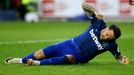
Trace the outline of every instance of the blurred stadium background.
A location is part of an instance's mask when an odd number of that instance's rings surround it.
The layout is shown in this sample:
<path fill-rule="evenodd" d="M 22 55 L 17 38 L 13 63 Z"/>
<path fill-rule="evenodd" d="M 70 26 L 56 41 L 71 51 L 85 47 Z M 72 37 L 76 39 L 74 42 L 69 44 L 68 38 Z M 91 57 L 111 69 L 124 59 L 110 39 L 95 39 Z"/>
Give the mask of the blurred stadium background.
<path fill-rule="evenodd" d="M 50 20 L 48 21 L 56 20 L 60 20 L 65 21 L 70 20 L 77 21 L 82 20 L 86 20 L 87 18 L 81 8 L 80 4 L 81 4 L 83 0 L 49 0 L 1 0 L 0 3 L 0 21 L 11 20 L 17 20 L 19 19 L 24 20 L 25 16 L 29 16 L 26 14 L 30 14 L 38 16 L 35 18 L 39 18 L 41 20 Z M 134 6 L 131 6 L 134 4 L 133 1 L 134 0 L 110 0 L 112 1 L 106 0 L 84 0 L 89 3 L 102 13 L 104 14 L 105 18 L 105 20 L 112 21 L 133 21 L 134 17 Z"/>
<path fill-rule="evenodd" d="M 118 43 L 122 53 L 128 57 L 129 58 L 130 58 L 131 63 L 128 65 L 122 65 L 118 64 L 109 52 L 107 52 L 103 54 L 98 56 L 93 60 L 86 64 L 72 65 L 62 65 L 48 66 L 46 65 L 42 67 L 43 66 L 34 66 L 30 67 L 23 64 L 24 65 L 17 64 L 13 64 L 9 65 L 4 63 L 4 59 L 8 57 L 23 57 L 28 54 L 37 50 L 58 42 L 64 41 L 64 40 L 72 38 L 78 35 L 84 31 L 90 24 L 90 22 L 85 20 L 89 20 L 88 19 L 81 8 L 81 4 L 84 0 L 5 0 L 0 0 L 0 75 L 8 75 L 12 74 L 15 75 L 134 75 L 134 32 L 134 11 L 133 0 L 85 0 L 97 9 L 98 10 L 104 15 L 104 20 L 107 21 L 107 25 L 113 24 L 117 24 L 121 29 L 122 30 L 122 34 L 121 38 L 117 40 Z M 36 22 L 38 23 L 26 23 L 32 21 Z"/>

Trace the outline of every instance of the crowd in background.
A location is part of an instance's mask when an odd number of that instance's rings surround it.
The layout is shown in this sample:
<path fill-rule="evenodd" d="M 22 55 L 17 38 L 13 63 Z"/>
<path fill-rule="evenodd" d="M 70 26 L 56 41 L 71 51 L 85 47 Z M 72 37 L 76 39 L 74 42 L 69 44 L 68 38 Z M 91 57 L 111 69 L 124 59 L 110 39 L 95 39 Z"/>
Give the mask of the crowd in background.
<path fill-rule="evenodd" d="M 30 12 L 36 12 L 37 10 L 37 4 L 36 0 L 0 0 L 0 15 L 2 15 L 6 13 L 8 14 L 6 15 L 11 14 L 10 11 L 16 12 L 15 13 L 15 15 L 17 19 L 20 18 L 18 19 L 25 20 L 25 15 Z"/>

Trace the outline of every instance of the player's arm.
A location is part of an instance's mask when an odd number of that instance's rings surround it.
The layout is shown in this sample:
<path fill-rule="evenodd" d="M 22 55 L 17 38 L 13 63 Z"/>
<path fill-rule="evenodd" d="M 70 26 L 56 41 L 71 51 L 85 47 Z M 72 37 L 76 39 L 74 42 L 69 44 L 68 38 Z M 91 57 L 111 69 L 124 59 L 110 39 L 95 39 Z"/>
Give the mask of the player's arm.
<path fill-rule="evenodd" d="M 129 64 L 130 63 L 129 59 L 125 56 L 119 55 L 121 56 L 119 56 L 116 58 L 119 63 L 122 64 Z"/>
<path fill-rule="evenodd" d="M 83 9 L 89 18 L 92 14 L 95 14 L 97 18 L 101 20 L 102 18 L 103 20 L 103 15 L 97 10 L 88 4 L 89 3 L 83 2 L 81 5 Z"/>
<path fill-rule="evenodd" d="M 117 47 L 117 43 L 115 46 L 111 47 L 112 49 L 110 51 L 112 54 L 120 64 L 129 64 L 130 62 L 129 60 L 126 56 L 122 56 L 118 46 Z"/>

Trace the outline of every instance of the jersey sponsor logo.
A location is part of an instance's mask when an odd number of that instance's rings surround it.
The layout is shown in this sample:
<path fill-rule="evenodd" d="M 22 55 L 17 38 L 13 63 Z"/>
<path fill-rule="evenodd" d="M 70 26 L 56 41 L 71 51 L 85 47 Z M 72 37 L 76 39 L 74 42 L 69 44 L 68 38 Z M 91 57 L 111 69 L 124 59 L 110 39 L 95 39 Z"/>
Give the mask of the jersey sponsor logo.
<path fill-rule="evenodd" d="M 98 50 L 100 50 L 104 49 L 98 40 L 97 36 L 95 36 L 94 31 L 94 29 L 93 29 L 89 32 L 91 35 L 91 36 L 93 39 L 98 48 Z"/>

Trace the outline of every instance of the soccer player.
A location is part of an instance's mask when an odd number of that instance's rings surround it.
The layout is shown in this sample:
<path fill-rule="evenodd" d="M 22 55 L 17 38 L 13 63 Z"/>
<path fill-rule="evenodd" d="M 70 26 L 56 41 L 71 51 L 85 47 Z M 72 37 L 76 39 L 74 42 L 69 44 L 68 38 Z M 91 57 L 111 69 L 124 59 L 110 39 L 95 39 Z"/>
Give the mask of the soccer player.
<path fill-rule="evenodd" d="M 84 33 L 69 40 L 55 44 L 52 45 L 45 48 L 39 50 L 30 54 L 23 58 L 7 58 L 5 61 L 5 63 L 11 64 L 20 63 L 25 63 L 29 65 L 50 65 L 67 64 L 74 64 L 83 63 L 87 63 L 95 57 L 100 54 L 107 51 L 110 51 L 120 64 L 129 64 L 129 59 L 125 56 L 122 55 L 116 42 L 116 38 L 117 39 L 121 36 L 121 32 L 119 28 L 115 25 L 109 25 L 111 26 L 107 27 L 104 21 L 103 20 L 103 15 L 98 12 L 100 11 L 98 11 L 91 6 L 85 2 L 83 2 L 82 5 L 82 7 L 85 12 L 89 17 L 91 21 L 91 24 Z"/>

